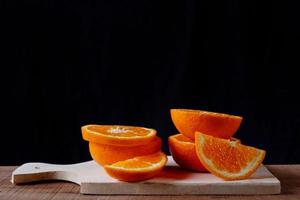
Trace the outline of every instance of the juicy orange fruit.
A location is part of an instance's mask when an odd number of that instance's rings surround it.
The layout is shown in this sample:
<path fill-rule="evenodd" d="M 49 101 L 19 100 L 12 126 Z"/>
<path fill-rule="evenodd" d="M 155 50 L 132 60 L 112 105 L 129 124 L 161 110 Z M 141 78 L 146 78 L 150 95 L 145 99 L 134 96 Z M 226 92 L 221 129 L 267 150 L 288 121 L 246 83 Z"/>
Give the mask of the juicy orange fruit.
<path fill-rule="evenodd" d="M 136 146 L 117 146 L 101 144 L 93 142 L 89 142 L 89 147 L 90 153 L 92 157 L 98 164 L 103 165 L 112 164 L 116 162 L 129 159 L 137 156 L 141 156 L 155 153 L 160 151 L 162 142 L 160 138 L 156 136 L 155 137 L 152 141 L 147 144 Z"/>
<path fill-rule="evenodd" d="M 162 142 L 160 138 L 156 136 L 156 130 L 147 128 L 131 126 L 109 125 L 87 125 L 82 127 L 82 135 L 85 140 L 89 141 L 89 148 L 92 158 L 98 163 L 103 166 L 107 173 L 112 177 L 122 181 L 131 182 L 149 179 L 159 173 L 165 165 L 167 161 L 167 156 L 160 151 Z"/>
<path fill-rule="evenodd" d="M 105 165 L 104 168 L 108 174 L 112 177 L 122 181 L 131 182 L 133 182 L 145 180 L 153 177 L 159 173 L 163 168 L 167 162 L 167 158 L 165 154 L 161 152 L 157 152 L 157 153 L 149 155 L 137 157 L 132 158 L 124 161 L 120 161 L 115 163 L 111 165 Z"/>
<path fill-rule="evenodd" d="M 194 171 L 207 171 L 201 163 L 196 153 L 195 142 L 189 138 L 181 134 L 177 134 L 169 137 L 168 140 L 169 148 L 172 156 L 175 162 L 180 166 L 186 169 L 188 169 Z"/>
<path fill-rule="evenodd" d="M 84 139 L 88 141 L 100 144 L 112 145 L 117 146 L 137 146 L 147 144 L 153 140 L 155 138 L 156 132 L 154 129 L 152 129 L 141 127 L 130 126 L 112 125 L 86 125 L 81 128 L 82 130 L 82 134 Z"/>
<path fill-rule="evenodd" d="M 249 146 L 243 145 L 238 141 L 231 141 L 227 139 L 218 138 L 198 132 L 195 132 L 195 142 L 197 155 L 201 162 L 209 172 L 225 180 L 234 180 L 245 179 L 252 175 L 261 164 L 264 159 L 265 155 L 265 151 Z"/>
<path fill-rule="evenodd" d="M 169 136 L 168 141 L 169 145 L 169 149 L 174 160 L 178 165 L 186 169 L 194 171 L 198 171 L 203 172 L 207 171 L 203 165 L 202 164 L 197 155 L 196 150 L 195 142 L 191 139 L 187 137 L 182 134 L 174 134 L 176 135 Z M 240 140 L 232 137 L 230 140 L 235 142 L 240 143 Z"/>
<path fill-rule="evenodd" d="M 199 110 L 177 109 L 171 109 L 171 117 L 174 124 L 178 131 L 188 137 L 194 139 L 194 135 L 195 131 L 198 131 L 210 135 L 217 137 L 224 138 L 229 138 L 235 134 L 239 127 L 243 118 L 239 116 L 230 115 Z"/>

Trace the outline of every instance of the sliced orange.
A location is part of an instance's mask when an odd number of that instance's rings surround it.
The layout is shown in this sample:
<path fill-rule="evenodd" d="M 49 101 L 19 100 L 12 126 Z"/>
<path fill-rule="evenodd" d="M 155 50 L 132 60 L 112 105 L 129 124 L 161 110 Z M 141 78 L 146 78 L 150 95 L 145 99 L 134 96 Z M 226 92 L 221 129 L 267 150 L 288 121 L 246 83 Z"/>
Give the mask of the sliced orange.
<path fill-rule="evenodd" d="M 156 130 L 142 127 L 131 126 L 113 125 L 86 125 L 81 128 L 82 130 L 82 134 L 84 139 L 91 142 L 102 144 L 118 146 L 136 146 L 143 145 L 148 143 L 154 139 L 156 134 Z"/>
<path fill-rule="evenodd" d="M 147 144 L 136 146 L 119 146 L 107 145 L 91 142 L 89 142 L 89 147 L 90 153 L 92 157 L 95 161 L 101 165 L 113 164 L 114 163 L 120 161 L 126 160 L 137 156 L 141 156 L 155 153 L 159 151 L 160 151 L 162 142 L 160 138 L 156 136 L 155 137 L 152 141 Z"/>
<path fill-rule="evenodd" d="M 265 151 L 249 146 L 243 145 L 238 141 L 231 141 L 227 139 L 223 139 L 215 137 L 198 132 L 195 132 L 195 142 L 197 155 L 201 162 L 209 172 L 225 180 L 234 180 L 245 179 L 252 175 L 261 164 L 264 159 L 265 155 Z"/>
<path fill-rule="evenodd" d="M 153 177 L 159 173 L 163 168 L 167 162 L 167 158 L 165 154 L 161 152 L 157 152 L 157 153 L 149 155 L 137 157 L 132 158 L 124 161 L 120 161 L 115 163 L 111 165 L 105 165 L 104 168 L 109 175 L 114 178 L 122 181 L 131 182 L 141 181 L 149 179 Z"/>
<path fill-rule="evenodd" d="M 217 137 L 224 138 L 229 138 L 235 134 L 239 127 L 243 117 L 231 115 L 219 113 L 204 111 L 200 110 L 178 109 L 171 109 L 171 117 L 174 124 L 178 131 L 188 137 L 194 140 L 194 135 L 195 131 L 197 131 L 210 135 Z"/>
<path fill-rule="evenodd" d="M 187 137 L 182 134 L 177 134 L 169 137 L 168 140 L 169 145 L 169 149 L 174 160 L 178 165 L 186 169 L 194 171 L 198 171 L 203 172 L 207 171 L 203 165 L 201 163 L 197 155 L 196 151 L 195 142 L 191 139 Z M 240 140 L 232 137 L 230 140 L 233 141 L 240 143 Z"/>
<path fill-rule="evenodd" d="M 187 137 L 181 134 L 175 134 L 177 135 L 173 135 L 168 138 L 169 148 L 172 156 L 175 162 L 180 166 L 186 169 L 192 170 L 195 171 L 207 171 L 201 163 L 196 153 L 196 150 L 194 141 Z"/>

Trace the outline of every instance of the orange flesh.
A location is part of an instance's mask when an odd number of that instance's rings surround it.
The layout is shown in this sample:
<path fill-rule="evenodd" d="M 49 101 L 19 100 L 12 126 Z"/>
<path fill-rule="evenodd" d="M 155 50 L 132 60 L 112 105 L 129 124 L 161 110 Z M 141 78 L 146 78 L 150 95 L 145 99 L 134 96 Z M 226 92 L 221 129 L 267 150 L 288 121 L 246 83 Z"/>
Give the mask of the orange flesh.
<path fill-rule="evenodd" d="M 223 139 L 199 133 L 196 133 L 196 149 L 198 157 L 201 161 L 208 171 L 226 180 L 233 180 L 244 179 L 250 176 L 259 167 L 263 160 L 265 156 L 265 151 L 253 147 L 240 144 L 239 140 L 235 141 L 231 141 L 227 139 Z"/>
<path fill-rule="evenodd" d="M 222 140 L 217 143 L 211 140 L 206 140 L 203 150 L 204 153 L 208 159 L 212 160 L 216 168 L 222 169 L 226 169 L 230 172 L 239 172 L 241 168 L 246 167 L 249 162 L 258 155 L 257 151 L 253 149 L 238 145 L 236 145 L 236 142 L 230 142 Z M 233 146 L 231 145 L 235 145 L 235 147 Z"/>
<path fill-rule="evenodd" d="M 123 161 L 115 162 L 117 163 L 112 164 L 112 166 L 126 168 L 145 168 L 149 167 L 153 164 L 160 162 L 162 159 L 160 154 L 158 153 L 153 154 L 144 156 L 135 157 L 135 158 Z"/>
<path fill-rule="evenodd" d="M 138 146 L 147 144 L 154 139 L 156 134 L 156 130 L 142 127 L 127 126 L 119 125 L 97 125 L 93 124 L 91 125 L 86 125 L 81 127 L 83 139 L 87 141 L 96 143 L 101 144 L 117 146 Z"/>
<path fill-rule="evenodd" d="M 152 154 L 152 155 L 137 157 L 137 160 L 144 162 L 152 163 L 156 163 L 160 161 L 161 161 L 162 158 L 160 158 L 162 157 L 157 155 L 159 154 Z"/>
<path fill-rule="evenodd" d="M 129 168 L 146 168 L 151 166 L 151 164 L 144 162 L 133 159 L 130 160 L 117 162 L 118 163 L 116 163 L 112 165 L 116 167 Z"/>
<path fill-rule="evenodd" d="M 167 162 L 167 158 L 165 154 L 161 152 L 158 152 L 154 154 L 137 157 L 135 157 L 131 159 L 123 161 L 120 161 L 111 165 L 105 165 L 104 168 L 108 174 L 112 177 L 122 181 L 131 182 L 141 181 L 149 179 L 153 177 L 158 174 L 162 170 L 166 163 Z"/>
<path fill-rule="evenodd" d="M 139 128 L 127 126 L 122 126 L 112 125 L 114 126 L 109 125 L 107 126 L 103 125 L 101 126 L 92 126 L 88 128 L 89 130 L 103 134 L 113 136 L 125 137 L 140 136 L 145 136 L 149 134 L 149 130 L 143 128 Z"/>
<path fill-rule="evenodd" d="M 214 115 L 220 117 L 220 116 L 224 117 L 237 118 L 238 118 L 239 120 L 240 116 L 236 116 L 223 113 L 212 112 L 208 111 L 200 110 L 184 109 L 172 109 L 174 110 L 178 110 L 183 111 L 189 113 L 207 114 L 214 116 Z"/>

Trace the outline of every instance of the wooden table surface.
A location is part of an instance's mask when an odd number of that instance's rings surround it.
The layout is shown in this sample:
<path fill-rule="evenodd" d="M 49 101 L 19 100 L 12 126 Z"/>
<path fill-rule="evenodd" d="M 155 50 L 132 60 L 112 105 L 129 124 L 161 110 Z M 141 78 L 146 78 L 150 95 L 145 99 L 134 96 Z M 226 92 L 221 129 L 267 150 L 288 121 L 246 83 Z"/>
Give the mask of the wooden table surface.
<path fill-rule="evenodd" d="M 282 190 L 280 195 L 243 196 L 135 196 L 113 195 L 108 196 L 92 195 L 83 195 L 79 193 L 79 186 L 75 184 L 66 182 L 46 182 L 23 185 L 13 185 L 10 181 L 12 171 L 16 168 L 10 166 L 0 167 L 0 200 L 19 199 L 23 200 L 28 199 L 33 199 L 54 200 L 61 199 L 66 200 L 70 199 L 97 200 L 103 199 L 108 200 L 119 200 L 128 199 L 132 200 L 139 199 L 147 199 L 175 200 L 179 199 L 190 200 L 206 200 L 210 199 L 223 200 L 229 199 L 254 200 L 261 199 L 276 200 L 283 199 L 300 200 L 300 165 L 267 165 L 268 169 L 281 181 Z"/>

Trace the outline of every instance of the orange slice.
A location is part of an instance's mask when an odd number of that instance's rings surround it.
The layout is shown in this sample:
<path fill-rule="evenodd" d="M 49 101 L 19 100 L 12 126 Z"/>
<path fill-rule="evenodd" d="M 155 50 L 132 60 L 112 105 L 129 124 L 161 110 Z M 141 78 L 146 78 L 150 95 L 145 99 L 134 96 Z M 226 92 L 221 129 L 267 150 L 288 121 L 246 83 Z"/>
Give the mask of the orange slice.
<path fill-rule="evenodd" d="M 239 127 L 243 118 L 239 116 L 230 115 L 199 110 L 177 109 L 171 109 L 171 117 L 174 124 L 178 131 L 188 137 L 194 140 L 194 135 L 195 131 L 197 131 L 210 135 L 217 137 L 224 138 L 229 138 L 235 134 Z"/>
<path fill-rule="evenodd" d="M 207 171 L 201 163 L 196 153 L 196 150 L 194 141 L 187 137 L 181 134 L 175 134 L 177 135 L 173 135 L 168 138 L 169 148 L 172 156 L 175 162 L 180 166 L 186 169 L 188 169 L 194 171 Z"/>
<path fill-rule="evenodd" d="M 128 147 L 130 146 L 117 146 L 100 144 L 92 142 L 89 142 L 89 147 L 90 153 L 92 157 L 98 164 L 103 165 L 112 164 L 116 162 L 129 159 L 137 156 L 141 156 L 155 153 L 159 151 L 160 151 L 162 143 L 160 138 L 156 136 L 155 137 L 152 141 L 147 144 L 136 146 Z"/>
<path fill-rule="evenodd" d="M 86 125 L 81 128 L 82 130 L 82 134 L 84 139 L 91 142 L 102 144 L 118 146 L 137 146 L 141 145 L 146 144 L 153 140 L 156 134 L 156 130 L 142 127 L 131 126 L 113 125 Z"/>
<path fill-rule="evenodd" d="M 196 132 L 195 135 L 195 142 L 197 155 L 201 162 L 209 172 L 225 180 L 234 180 L 245 179 L 252 175 L 261 164 L 264 159 L 265 155 L 265 151 L 249 146 L 243 145 L 238 141 L 231 141 L 227 139 L 222 139 Z"/>
<path fill-rule="evenodd" d="M 167 158 L 165 154 L 161 152 L 157 152 L 157 153 L 149 155 L 137 157 L 132 158 L 124 161 L 120 161 L 115 163 L 111 165 L 105 165 L 104 168 L 109 175 L 114 178 L 122 181 L 131 182 L 141 181 L 149 179 L 153 177 L 159 173 L 163 168 L 167 162 Z"/>

